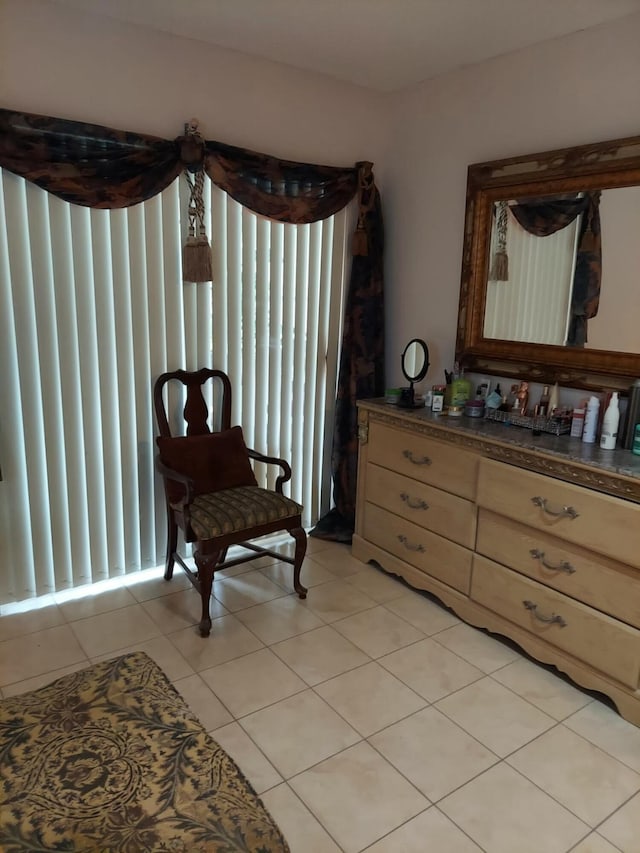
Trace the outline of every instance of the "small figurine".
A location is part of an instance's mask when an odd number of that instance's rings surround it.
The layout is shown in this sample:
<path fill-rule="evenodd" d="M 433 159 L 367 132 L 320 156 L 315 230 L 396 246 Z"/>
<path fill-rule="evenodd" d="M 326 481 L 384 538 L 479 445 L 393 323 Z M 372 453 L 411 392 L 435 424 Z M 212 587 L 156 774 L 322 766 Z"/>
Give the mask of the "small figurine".
<path fill-rule="evenodd" d="M 527 412 L 529 393 L 528 389 L 530 384 L 526 381 L 522 381 L 517 392 L 515 409 L 522 415 L 526 415 Z"/>

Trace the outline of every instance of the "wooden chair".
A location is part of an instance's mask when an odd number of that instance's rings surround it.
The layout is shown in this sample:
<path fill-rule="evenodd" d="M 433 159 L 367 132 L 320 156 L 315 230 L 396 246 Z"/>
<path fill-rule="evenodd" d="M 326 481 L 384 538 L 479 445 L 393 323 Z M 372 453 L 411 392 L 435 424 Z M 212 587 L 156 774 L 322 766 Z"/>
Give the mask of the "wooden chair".
<path fill-rule="evenodd" d="M 175 561 L 179 563 L 201 596 L 202 614 L 199 628 L 202 636 L 208 636 L 211 628 L 209 605 L 215 571 L 266 555 L 275 556 L 293 566 L 293 586 L 300 598 L 305 598 L 307 591 L 300 581 L 300 573 L 307 546 L 306 534 L 301 521 L 302 506 L 282 494 L 283 484 L 291 479 L 291 468 L 285 460 L 266 456 L 246 447 L 240 426 L 231 427 L 231 382 L 223 371 L 204 368 L 194 372 L 179 370 L 162 374 L 154 384 L 154 407 L 159 430 L 156 466 L 164 479 L 168 527 L 165 579 L 171 580 Z M 187 394 L 182 414 L 186 425 L 186 435 L 172 435 L 168 414 L 169 382 Z M 282 530 L 288 531 L 295 541 L 294 557 L 284 556 L 249 540 Z M 272 490 L 258 487 L 250 459 L 280 466 L 281 471 Z M 178 552 L 178 532 L 180 528 L 185 542 L 194 543 L 195 573 Z M 241 544 L 249 553 L 226 561 L 228 547 Z M 205 399 L 205 393 L 211 401 L 219 401 L 219 406 L 211 406 L 219 415 L 215 430 L 209 427 L 212 412 Z"/>

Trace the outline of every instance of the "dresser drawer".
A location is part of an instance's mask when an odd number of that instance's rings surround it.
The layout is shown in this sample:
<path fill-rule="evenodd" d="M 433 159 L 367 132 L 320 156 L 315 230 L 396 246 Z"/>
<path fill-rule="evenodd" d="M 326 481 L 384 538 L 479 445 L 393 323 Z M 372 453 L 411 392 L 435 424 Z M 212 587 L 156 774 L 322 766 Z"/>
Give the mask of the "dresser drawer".
<path fill-rule="evenodd" d="M 520 522 L 591 550 L 636 567 L 640 567 L 640 505 L 574 485 L 543 475 L 513 467 L 493 460 L 481 459 L 478 484 L 478 504 Z"/>
<path fill-rule="evenodd" d="M 468 548 L 473 548 L 475 542 L 476 520 L 476 510 L 474 504 L 460 497 L 393 472 L 388 469 L 369 463 L 367 470 L 367 496 L 369 501 L 425 528 L 431 530 Z"/>
<path fill-rule="evenodd" d="M 374 544 L 431 576 L 466 594 L 469 590 L 472 552 L 440 536 L 368 502 L 365 506 L 364 521 L 364 538 Z"/>
<path fill-rule="evenodd" d="M 374 421 L 370 423 L 368 445 L 368 461 L 466 498 L 474 499 L 475 495 L 479 457 L 475 454 L 426 437 L 383 425 Z"/>
<path fill-rule="evenodd" d="M 484 509 L 479 509 L 476 551 L 490 558 L 629 624 L 640 629 L 640 595 L 638 590 L 640 571 L 631 568 L 559 539 L 544 532 L 535 530 Z"/>
<path fill-rule="evenodd" d="M 640 632 L 560 593 L 480 556 L 474 555 L 470 598 L 556 647 L 585 662 L 632 688 L 637 690 L 640 673 Z"/>

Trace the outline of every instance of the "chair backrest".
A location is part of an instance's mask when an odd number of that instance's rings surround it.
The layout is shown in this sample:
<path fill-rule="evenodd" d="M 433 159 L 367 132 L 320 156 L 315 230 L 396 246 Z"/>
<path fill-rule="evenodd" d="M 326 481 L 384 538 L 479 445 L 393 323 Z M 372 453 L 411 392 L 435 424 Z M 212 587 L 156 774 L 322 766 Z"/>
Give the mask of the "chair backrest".
<path fill-rule="evenodd" d="M 230 379 L 223 371 L 206 368 L 191 372 L 182 370 L 163 373 L 156 380 L 153 391 L 154 407 L 160 436 L 169 437 L 173 436 L 168 417 L 168 404 L 165 404 L 165 388 L 170 381 L 181 383 L 186 392 L 186 399 L 182 414 L 186 422 L 186 435 L 201 435 L 211 432 L 208 421 L 211 411 L 205 399 L 205 387 L 210 383 L 208 395 L 213 404 L 214 396 L 219 404 L 219 430 L 229 429 L 231 425 L 231 411 L 232 393 Z M 218 387 L 219 397 L 213 393 L 216 386 Z"/>

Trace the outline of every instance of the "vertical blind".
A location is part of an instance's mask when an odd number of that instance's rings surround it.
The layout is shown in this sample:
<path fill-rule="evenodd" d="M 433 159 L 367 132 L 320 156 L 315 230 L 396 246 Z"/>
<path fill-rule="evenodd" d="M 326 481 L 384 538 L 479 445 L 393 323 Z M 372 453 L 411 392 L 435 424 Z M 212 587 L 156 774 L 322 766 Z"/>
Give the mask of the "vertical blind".
<path fill-rule="evenodd" d="M 548 236 L 540 237 L 528 232 L 510 214 L 507 236 L 507 252 L 509 260 L 509 281 L 489 281 L 487 286 L 484 337 L 536 343 L 563 345 L 567 338 L 569 311 L 576 257 L 576 244 L 580 221 L 579 216 L 569 225 Z M 494 229 L 492 236 L 491 257 L 496 250 Z"/>
<path fill-rule="evenodd" d="M 95 210 L 68 204 L 10 173 L 0 170 L 0 463 L 0 534 L 3 545 L 3 570 L 0 574 L 0 603 L 15 601 L 159 565 L 164 557 L 166 527 L 162 484 L 154 472 L 155 433 L 151 396 L 153 380 L 164 370 L 213 366 L 228 372 L 234 389 L 232 420 L 242 425 L 248 445 L 291 462 L 293 474 L 289 495 L 305 505 L 304 523 L 308 526 L 329 509 L 331 435 L 348 254 L 347 237 L 353 216 L 350 208 L 320 222 L 299 226 L 272 222 L 254 215 L 205 179 L 206 220 L 214 251 L 214 284 L 182 284 L 181 250 L 187 218 L 188 189 L 180 180 L 146 203 L 122 210 Z M 275 475 L 258 469 L 258 483 L 272 485 Z"/>

